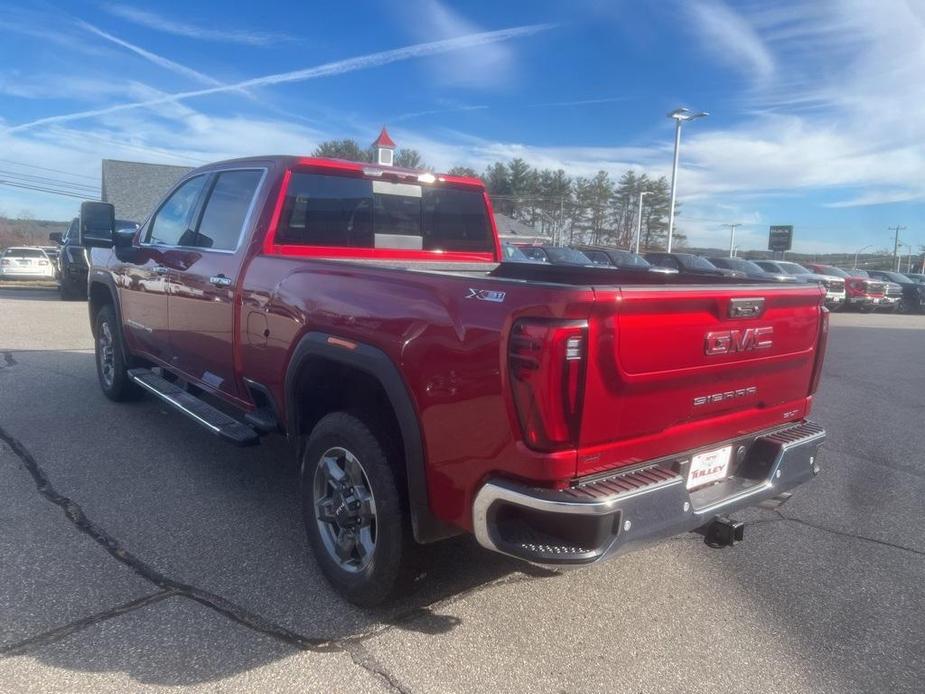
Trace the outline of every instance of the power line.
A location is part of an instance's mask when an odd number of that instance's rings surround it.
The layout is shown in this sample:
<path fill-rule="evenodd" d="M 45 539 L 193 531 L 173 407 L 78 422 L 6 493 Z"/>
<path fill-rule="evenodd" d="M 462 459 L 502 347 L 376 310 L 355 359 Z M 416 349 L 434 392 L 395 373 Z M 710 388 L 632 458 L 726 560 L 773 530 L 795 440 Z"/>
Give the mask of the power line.
<path fill-rule="evenodd" d="M 89 196 L 80 194 L 73 192 L 60 190 L 30 185 L 20 184 L 6 180 L 0 179 L 0 185 L 21 189 L 75 198 L 83 200 L 87 200 Z"/>
<path fill-rule="evenodd" d="M 61 188 L 72 189 L 76 191 L 80 191 L 98 193 L 100 190 L 99 186 L 94 186 L 87 184 L 82 184 L 74 183 L 61 179 L 42 176 L 28 175 L 17 172 L 0 169 L 0 175 L 14 179 L 18 182 L 23 183 L 41 185 L 52 185 Z"/>
<path fill-rule="evenodd" d="M 11 164 L 18 166 L 51 172 L 88 180 L 94 180 L 84 175 L 57 169 L 19 162 L 12 160 L 0 158 L 0 162 Z"/>

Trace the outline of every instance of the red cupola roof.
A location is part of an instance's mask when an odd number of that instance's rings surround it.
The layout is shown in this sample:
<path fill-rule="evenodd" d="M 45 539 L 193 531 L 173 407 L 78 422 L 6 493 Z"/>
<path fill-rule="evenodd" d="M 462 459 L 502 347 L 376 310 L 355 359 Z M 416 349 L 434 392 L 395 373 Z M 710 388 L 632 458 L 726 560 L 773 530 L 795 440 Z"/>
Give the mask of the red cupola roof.
<path fill-rule="evenodd" d="M 385 127 L 383 127 L 377 139 L 373 144 L 374 147 L 379 147 L 390 148 L 394 149 L 396 145 L 389 135 Z"/>

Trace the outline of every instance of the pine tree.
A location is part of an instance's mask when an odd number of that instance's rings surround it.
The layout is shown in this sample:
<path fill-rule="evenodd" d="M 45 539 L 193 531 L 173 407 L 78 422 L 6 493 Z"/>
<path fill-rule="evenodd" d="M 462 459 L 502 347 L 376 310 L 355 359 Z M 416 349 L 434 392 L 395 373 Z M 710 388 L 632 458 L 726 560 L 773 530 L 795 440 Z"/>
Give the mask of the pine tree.
<path fill-rule="evenodd" d="M 447 171 L 448 175 L 457 176 L 467 177 L 478 178 L 479 176 L 474 169 L 464 166 L 458 165 L 453 167 Z"/>
<path fill-rule="evenodd" d="M 417 150 L 404 148 L 398 150 L 395 155 L 394 161 L 394 165 L 398 167 L 413 169 L 425 169 L 429 168 L 424 163 L 421 155 Z"/>
<path fill-rule="evenodd" d="M 331 140 L 320 143 L 313 152 L 312 156 L 317 157 L 332 158 L 365 163 L 373 161 L 371 150 L 361 148 L 355 140 L 349 139 Z"/>

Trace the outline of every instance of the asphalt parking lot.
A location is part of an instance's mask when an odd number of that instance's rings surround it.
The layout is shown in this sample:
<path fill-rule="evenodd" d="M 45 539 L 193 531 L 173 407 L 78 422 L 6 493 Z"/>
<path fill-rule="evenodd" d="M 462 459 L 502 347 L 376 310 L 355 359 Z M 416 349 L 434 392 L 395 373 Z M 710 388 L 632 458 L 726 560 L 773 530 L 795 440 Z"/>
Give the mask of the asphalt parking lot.
<path fill-rule="evenodd" d="M 250 449 L 232 449 L 151 399 L 116 406 L 98 391 L 85 303 L 60 302 L 52 289 L 0 288 L 0 689 L 11 692 L 142 691 L 181 687 L 197 690 L 299 691 L 826 692 L 920 691 L 925 673 L 925 316 L 834 314 L 825 375 L 813 416 L 829 430 L 821 475 L 778 511 L 750 511 L 745 543 L 731 549 L 709 550 L 696 535 L 685 536 L 589 569 L 555 575 L 484 552 L 468 537 L 428 548 L 424 574 L 412 595 L 389 607 L 367 613 L 346 604 L 329 589 L 313 563 L 301 528 L 292 455 L 281 440 Z"/>

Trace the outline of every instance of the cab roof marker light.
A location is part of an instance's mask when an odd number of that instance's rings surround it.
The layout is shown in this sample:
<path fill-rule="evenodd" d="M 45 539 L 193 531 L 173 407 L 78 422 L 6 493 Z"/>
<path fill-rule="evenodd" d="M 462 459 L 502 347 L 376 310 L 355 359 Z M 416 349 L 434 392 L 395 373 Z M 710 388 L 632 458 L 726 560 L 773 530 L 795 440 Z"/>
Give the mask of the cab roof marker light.
<path fill-rule="evenodd" d="M 383 174 L 383 170 L 378 168 L 370 167 L 364 167 L 362 170 L 363 174 L 367 176 L 381 177 Z"/>

